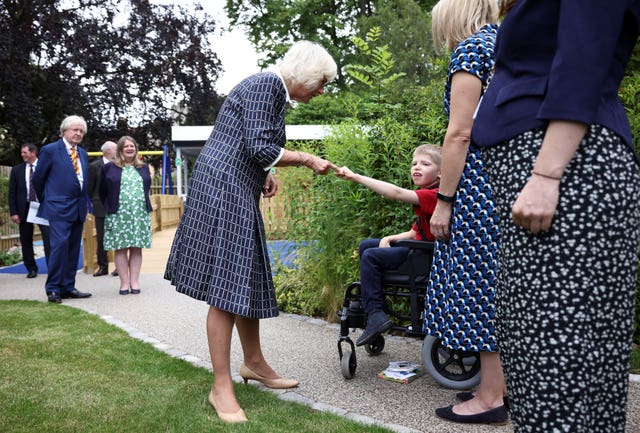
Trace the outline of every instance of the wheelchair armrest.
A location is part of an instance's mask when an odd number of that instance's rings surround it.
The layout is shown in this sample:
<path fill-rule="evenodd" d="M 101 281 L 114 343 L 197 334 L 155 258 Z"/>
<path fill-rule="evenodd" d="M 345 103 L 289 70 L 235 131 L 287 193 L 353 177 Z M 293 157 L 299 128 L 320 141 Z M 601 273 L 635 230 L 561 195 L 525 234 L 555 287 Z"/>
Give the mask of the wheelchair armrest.
<path fill-rule="evenodd" d="M 401 241 L 394 242 L 391 246 L 396 246 L 419 250 L 429 250 L 433 251 L 435 243 L 430 241 L 414 240 L 399 240 Z"/>

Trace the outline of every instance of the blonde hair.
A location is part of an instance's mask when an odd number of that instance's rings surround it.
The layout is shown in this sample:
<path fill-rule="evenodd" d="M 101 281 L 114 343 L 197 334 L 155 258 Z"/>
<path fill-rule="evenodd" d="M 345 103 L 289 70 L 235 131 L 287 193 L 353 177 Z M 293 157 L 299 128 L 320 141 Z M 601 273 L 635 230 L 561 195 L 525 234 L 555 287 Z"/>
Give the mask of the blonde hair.
<path fill-rule="evenodd" d="M 483 26 L 489 24 L 497 23 L 499 16 L 499 9 L 496 0 L 440 0 L 433 8 L 431 12 L 432 18 L 432 37 L 435 50 L 439 53 L 444 46 L 452 52 L 456 45 L 462 41 L 475 33 Z"/>
<path fill-rule="evenodd" d="M 337 76 L 337 66 L 334 60 L 328 52 L 320 45 L 316 43 L 308 41 L 299 41 L 292 45 L 284 56 L 279 66 L 280 73 L 285 80 L 295 85 L 299 84 L 309 90 L 317 88 L 322 84 L 332 81 Z"/>
<path fill-rule="evenodd" d="M 129 136 L 123 136 L 118 140 L 117 145 L 116 156 L 113 162 L 117 166 L 121 168 L 126 165 L 123 150 L 125 142 L 128 141 L 132 142 L 134 144 L 136 151 L 135 155 L 133 159 L 133 165 L 137 168 L 141 167 L 145 165 L 141 160 L 138 155 L 139 145 L 133 137 Z"/>
<path fill-rule="evenodd" d="M 431 144 L 421 144 L 415 149 L 413 154 L 414 156 L 418 155 L 422 155 L 430 157 L 433 163 L 439 167 L 441 166 L 441 161 L 442 159 L 441 154 L 441 150 L 440 146 L 438 146 Z"/>

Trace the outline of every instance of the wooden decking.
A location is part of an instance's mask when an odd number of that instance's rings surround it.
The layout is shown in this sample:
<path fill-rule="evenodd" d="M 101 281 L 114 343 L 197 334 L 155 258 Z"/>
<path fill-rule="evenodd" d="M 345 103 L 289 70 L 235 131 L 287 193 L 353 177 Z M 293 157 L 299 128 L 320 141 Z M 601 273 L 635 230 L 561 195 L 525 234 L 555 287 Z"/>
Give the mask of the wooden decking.
<path fill-rule="evenodd" d="M 176 231 L 176 227 L 172 228 L 168 228 L 154 233 L 152 239 L 152 248 L 143 250 L 143 255 L 141 273 L 144 274 L 164 274 L 166 263 L 174 236 Z"/>

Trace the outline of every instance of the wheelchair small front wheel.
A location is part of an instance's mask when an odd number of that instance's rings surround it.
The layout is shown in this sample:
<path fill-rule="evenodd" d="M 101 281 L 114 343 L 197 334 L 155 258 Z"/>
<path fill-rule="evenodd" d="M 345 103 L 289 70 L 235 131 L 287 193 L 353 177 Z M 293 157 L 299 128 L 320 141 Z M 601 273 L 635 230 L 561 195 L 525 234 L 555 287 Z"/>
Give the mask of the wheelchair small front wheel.
<path fill-rule="evenodd" d="M 345 350 L 341 359 L 341 373 L 345 379 L 350 379 L 354 376 L 357 366 L 356 357 L 355 353 L 350 350 Z"/>
<path fill-rule="evenodd" d="M 382 335 L 378 335 L 369 343 L 364 346 L 366 352 L 370 355 L 374 356 L 380 354 L 383 350 L 385 346 L 385 340 Z"/>
<path fill-rule="evenodd" d="M 475 352 L 454 351 L 449 349 L 444 346 L 439 338 L 428 335 L 425 338 L 422 349 L 422 359 L 425 369 L 434 379 L 439 384 L 446 387 L 459 390 L 469 389 L 480 383 L 480 358 L 479 353 Z"/>

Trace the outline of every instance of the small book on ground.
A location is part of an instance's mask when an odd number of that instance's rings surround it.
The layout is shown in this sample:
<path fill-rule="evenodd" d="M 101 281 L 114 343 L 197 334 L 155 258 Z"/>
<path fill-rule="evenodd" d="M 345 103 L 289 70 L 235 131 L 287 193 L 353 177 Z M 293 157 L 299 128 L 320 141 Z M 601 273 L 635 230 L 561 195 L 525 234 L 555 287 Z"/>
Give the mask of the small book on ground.
<path fill-rule="evenodd" d="M 406 384 L 411 382 L 424 373 L 421 365 L 404 361 L 394 361 L 389 363 L 389 366 L 384 370 L 378 373 L 377 378 L 405 384 Z"/>

